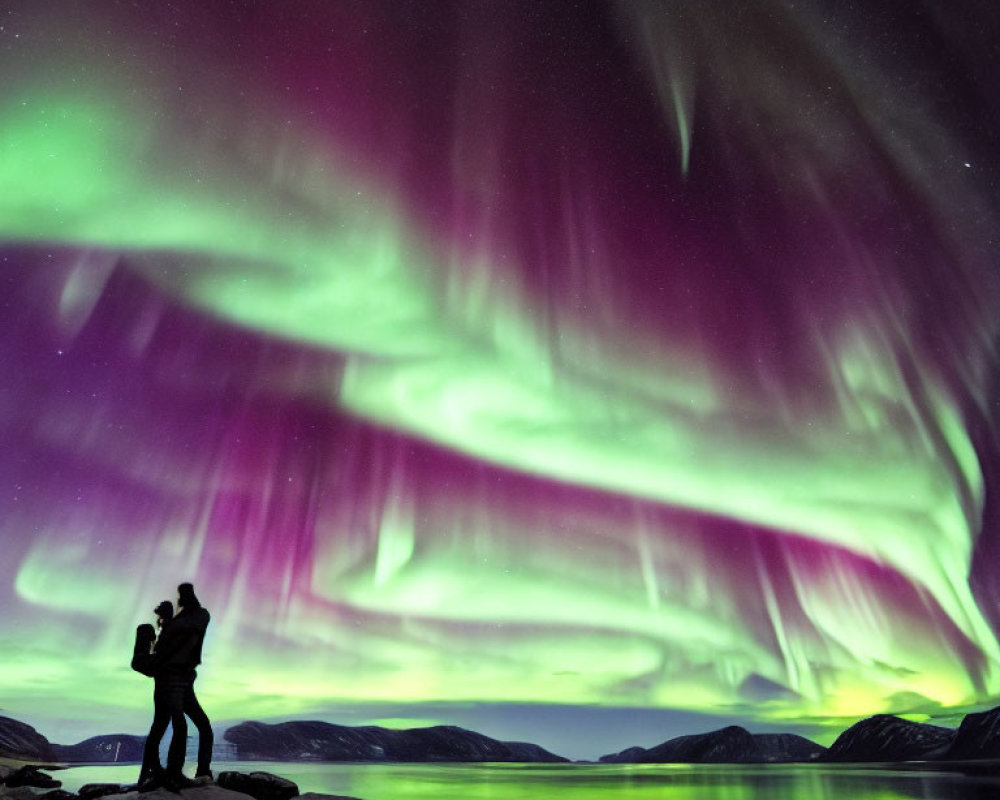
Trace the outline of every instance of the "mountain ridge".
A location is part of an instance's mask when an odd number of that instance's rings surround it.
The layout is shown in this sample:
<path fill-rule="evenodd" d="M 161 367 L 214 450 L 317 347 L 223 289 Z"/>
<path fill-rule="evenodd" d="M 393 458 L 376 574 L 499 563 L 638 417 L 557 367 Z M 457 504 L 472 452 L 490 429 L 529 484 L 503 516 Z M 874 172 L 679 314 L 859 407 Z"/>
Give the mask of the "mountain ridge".
<path fill-rule="evenodd" d="M 754 734 L 735 724 L 704 733 L 677 736 L 648 748 L 634 746 L 600 757 L 601 763 L 850 763 L 909 762 L 940 763 L 1000 759 L 1000 707 L 966 715 L 957 729 L 911 721 L 893 715 L 879 714 L 860 720 L 843 731 L 828 749 L 807 738 L 791 733 Z M 443 725 L 406 729 L 392 729 L 375 726 L 350 727 L 316 720 L 275 723 L 248 721 L 229 727 L 222 735 L 228 753 L 238 760 L 399 762 L 495 762 L 564 763 L 570 760 L 531 742 L 502 741 L 458 726 Z M 144 737 L 127 734 L 98 735 L 70 745 L 53 743 L 28 724 L 0 715 L 0 756 L 41 762 L 86 763 L 139 762 Z"/>

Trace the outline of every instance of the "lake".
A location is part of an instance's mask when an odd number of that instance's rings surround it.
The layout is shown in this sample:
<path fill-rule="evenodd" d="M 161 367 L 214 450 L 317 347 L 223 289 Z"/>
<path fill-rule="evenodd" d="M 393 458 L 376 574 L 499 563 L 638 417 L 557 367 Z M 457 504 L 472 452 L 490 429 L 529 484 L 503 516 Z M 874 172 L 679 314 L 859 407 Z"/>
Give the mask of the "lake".
<path fill-rule="evenodd" d="M 956 772 L 849 765 L 614 765 L 592 764 L 406 764 L 219 762 L 215 773 L 227 770 L 272 772 L 297 782 L 300 790 L 353 796 L 367 800 L 672 800 L 891 800 L 917 798 L 921 800 L 995 800 L 1000 797 L 1000 774 L 975 777 Z M 54 773 L 70 792 L 89 782 L 133 783 L 138 772 L 138 765 L 97 765 L 76 767 Z"/>

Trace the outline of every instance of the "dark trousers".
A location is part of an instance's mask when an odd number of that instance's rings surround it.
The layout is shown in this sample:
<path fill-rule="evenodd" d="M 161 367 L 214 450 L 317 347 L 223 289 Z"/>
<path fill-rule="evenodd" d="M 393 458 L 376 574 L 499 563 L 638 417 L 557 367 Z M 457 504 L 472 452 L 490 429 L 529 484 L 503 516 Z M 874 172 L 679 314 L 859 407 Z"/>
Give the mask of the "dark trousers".
<path fill-rule="evenodd" d="M 197 700 L 193 687 L 194 679 L 193 675 L 165 675 L 156 677 L 154 693 L 154 718 L 144 746 L 142 767 L 140 773 L 140 781 L 155 774 L 159 767 L 159 746 L 168 724 L 172 725 L 172 736 L 168 752 L 166 772 L 172 775 L 181 774 L 185 759 L 187 735 L 187 722 L 185 715 L 195 724 L 199 735 L 197 775 L 210 773 L 214 736 L 209 719 Z"/>

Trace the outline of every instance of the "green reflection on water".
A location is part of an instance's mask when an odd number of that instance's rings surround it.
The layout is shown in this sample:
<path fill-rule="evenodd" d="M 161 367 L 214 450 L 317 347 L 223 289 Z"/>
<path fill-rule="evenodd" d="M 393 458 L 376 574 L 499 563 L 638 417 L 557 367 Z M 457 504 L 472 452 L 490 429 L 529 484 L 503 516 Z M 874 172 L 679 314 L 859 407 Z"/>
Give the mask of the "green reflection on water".
<path fill-rule="evenodd" d="M 258 770 L 276 773 L 296 782 L 302 791 L 346 795 L 367 800 L 596 800 L 815 800 L 983 800 L 1000 797 L 1000 777 L 970 777 L 956 773 L 925 770 L 892 770 L 888 768 L 827 765 L 706 765 L 490 764 L 368 764 L 239 762 L 216 764 L 216 773 L 232 769 L 243 772 Z M 74 768 L 58 775 L 70 791 L 87 782 L 125 782 L 134 778 L 137 767 L 101 767 Z"/>

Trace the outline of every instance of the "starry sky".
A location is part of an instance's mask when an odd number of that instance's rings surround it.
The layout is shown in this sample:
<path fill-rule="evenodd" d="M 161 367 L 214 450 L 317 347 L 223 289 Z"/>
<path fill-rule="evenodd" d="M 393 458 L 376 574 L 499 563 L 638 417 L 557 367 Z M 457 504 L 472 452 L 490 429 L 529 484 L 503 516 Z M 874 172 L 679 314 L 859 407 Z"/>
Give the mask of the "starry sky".
<path fill-rule="evenodd" d="M 197 690 L 213 720 L 316 718 L 347 724 L 459 724 L 581 758 L 737 722 L 756 730 L 800 730 L 824 742 L 860 717 L 883 711 L 939 721 L 1000 702 L 1000 439 L 998 216 L 1000 15 L 991 0 L 836 3 L 803 0 L 484 0 L 289 0 L 282 2 L 15 0 L 0 5 L 0 683 L 0 709 L 61 742 L 114 731 L 143 732 L 151 712 L 151 684 L 127 668 L 135 626 L 187 579 L 214 615 Z"/>

